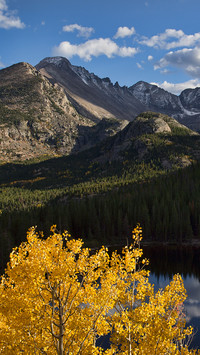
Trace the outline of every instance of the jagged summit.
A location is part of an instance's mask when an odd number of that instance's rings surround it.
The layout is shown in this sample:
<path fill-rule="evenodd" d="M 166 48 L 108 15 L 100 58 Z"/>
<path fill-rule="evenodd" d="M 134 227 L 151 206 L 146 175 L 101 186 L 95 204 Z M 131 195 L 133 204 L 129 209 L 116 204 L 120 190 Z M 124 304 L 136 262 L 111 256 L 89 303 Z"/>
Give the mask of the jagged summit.
<path fill-rule="evenodd" d="M 36 68 L 39 70 L 45 66 L 52 65 L 53 65 L 59 68 L 62 68 L 71 70 L 81 78 L 84 83 L 88 85 L 92 83 L 96 85 L 100 84 L 102 81 L 105 85 L 109 85 L 113 86 L 113 84 L 110 79 L 109 77 L 101 78 L 100 78 L 96 75 L 94 73 L 90 73 L 88 70 L 81 66 L 78 66 L 72 65 L 68 59 L 64 57 L 60 56 L 55 56 L 57 57 L 47 57 L 45 58 L 36 65 Z"/>
<path fill-rule="evenodd" d="M 102 79 L 93 73 L 91 73 L 84 68 L 79 66 L 75 66 L 69 63 L 69 61 L 61 57 L 57 57 L 50 59 L 48 58 L 40 62 L 36 67 L 38 70 L 52 82 L 57 83 L 63 87 L 67 95 L 79 113 L 96 121 L 103 118 L 114 118 L 131 121 L 142 111 L 146 110 L 146 108 L 135 96 L 130 93 L 126 87 L 121 87 L 118 85 L 113 85 L 109 78 L 104 78 Z"/>
<path fill-rule="evenodd" d="M 134 95 L 142 102 L 146 105 L 152 110 L 156 107 L 156 112 L 159 108 L 164 114 L 168 109 L 168 112 L 173 114 L 175 112 L 173 111 L 183 112 L 184 110 L 179 97 L 175 95 L 170 93 L 163 89 L 155 85 L 150 84 L 146 82 L 140 81 L 139 82 L 135 84 L 129 88 Z"/>

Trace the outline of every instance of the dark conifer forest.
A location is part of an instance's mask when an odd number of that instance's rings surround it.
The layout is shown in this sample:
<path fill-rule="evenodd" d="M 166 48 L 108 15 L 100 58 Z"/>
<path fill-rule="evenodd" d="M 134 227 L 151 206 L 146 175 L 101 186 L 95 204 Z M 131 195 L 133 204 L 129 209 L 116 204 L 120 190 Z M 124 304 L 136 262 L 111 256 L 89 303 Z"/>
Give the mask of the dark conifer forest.
<path fill-rule="evenodd" d="M 1 213 L 0 217 L 1 243 L 1 266 L 4 266 L 12 247 L 20 244 L 26 237 L 26 231 L 31 226 L 37 226 L 37 231 L 42 230 L 47 234 L 52 224 L 56 224 L 59 231 L 68 230 L 74 237 L 82 237 L 90 247 L 97 247 L 102 244 L 109 245 L 123 245 L 128 242 L 133 227 L 139 222 L 143 228 L 144 242 L 179 243 L 187 242 L 191 244 L 194 239 L 199 241 L 200 229 L 200 164 L 198 163 L 186 168 L 177 170 L 169 173 L 156 176 L 146 181 L 130 182 L 129 178 L 123 178 L 123 184 L 120 178 L 110 178 L 100 181 L 88 182 L 66 188 L 42 189 L 19 187 L 1 187 Z"/>

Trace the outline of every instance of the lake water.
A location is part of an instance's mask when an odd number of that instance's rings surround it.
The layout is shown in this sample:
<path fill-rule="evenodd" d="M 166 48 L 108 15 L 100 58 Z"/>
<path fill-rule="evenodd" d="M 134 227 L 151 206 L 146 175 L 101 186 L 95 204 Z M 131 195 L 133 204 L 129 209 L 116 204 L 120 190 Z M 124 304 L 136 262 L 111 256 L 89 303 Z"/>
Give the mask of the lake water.
<path fill-rule="evenodd" d="M 144 247 L 144 256 L 149 258 L 150 262 L 149 268 L 151 271 L 150 282 L 154 284 L 156 289 L 165 287 L 171 280 L 174 273 L 180 273 L 184 281 L 184 283 L 188 296 L 185 302 L 185 310 L 187 323 L 193 326 L 195 334 L 191 346 L 193 348 L 200 348 L 200 247 L 191 247 L 187 246 L 179 248 L 175 247 L 160 247 L 156 246 L 154 247 Z"/>
<path fill-rule="evenodd" d="M 174 274 L 178 273 L 182 276 L 188 297 L 184 303 L 185 308 L 184 312 L 186 315 L 187 325 L 192 325 L 194 329 L 194 335 L 191 344 L 191 348 L 200 349 L 200 247 L 180 246 L 182 247 L 172 246 L 160 246 L 157 245 L 153 246 L 142 246 L 144 253 L 144 257 L 148 258 L 150 263 L 148 269 L 151 271 L 149 280 L 155 286 L 155 290 L 162 288 L 169 284 L 172 279 Z M 106 349 L 110 346 L 109 340 L 109 336 L 101 337 L 97 343 Z"/>

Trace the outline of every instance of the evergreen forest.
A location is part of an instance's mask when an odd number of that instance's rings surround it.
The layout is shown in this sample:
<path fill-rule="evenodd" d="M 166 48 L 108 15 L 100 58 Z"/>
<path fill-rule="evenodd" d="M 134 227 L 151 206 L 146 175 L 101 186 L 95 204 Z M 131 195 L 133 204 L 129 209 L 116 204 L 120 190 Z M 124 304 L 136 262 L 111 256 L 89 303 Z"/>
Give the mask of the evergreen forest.
<path fill-rule="evenodd" d="M 143 230 L 144 242 L 156 242 L 178 244 L 186 242 L 191 244 L 194 239 L 199 242 L 200 228 L 200 164 L 196 163 L 189 167 L 164 174 L 160 174 L 148 179 L 130 182 L 129 178 L 110 178 L 77 184 L 68 187 L 40 189 L 20 186 L 1 186 L 0 202 L 1 260 L 1 269 L 5 267 L 10 252 L 13 247 L 19 245 L 26 237 L 26 232 L 30 226 L 37 226 L 37 230 L 42 230 L 47 234 L 52 224 L 56 224 L 59 231 L 67 230 L 72 236 L 84 238 L 86 245 L 95 248 L 102 244 L 107 245 L 123 245 L 127 243 L 133 227 L 139 222 Z"/>

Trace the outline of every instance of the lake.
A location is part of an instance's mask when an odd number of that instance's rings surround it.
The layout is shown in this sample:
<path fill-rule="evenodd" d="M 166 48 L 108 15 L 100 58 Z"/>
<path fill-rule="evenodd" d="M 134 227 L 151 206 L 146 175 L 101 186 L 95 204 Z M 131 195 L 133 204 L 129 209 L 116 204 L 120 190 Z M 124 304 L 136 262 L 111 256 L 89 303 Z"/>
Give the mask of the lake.
<path fill-rule="evenodd" d="M 185 310 L 187 323 L 193 326 L 195 334 L 191 346 L 193 348 L 200 348 L 200 247 L 181 246 L 183 247 L 169 246 L 164 247 L 156 246 L 144 247 L 144 256 L 147 257 L 150 261 L 149 269 L 151 269 L 150 282 L 154 284 L 156 290 L 159 288 L 164 288 L 171 281 L 173 274 L 180 273 L 184 281 L 184 283 L 188 296 L 185 302 Z"/>

